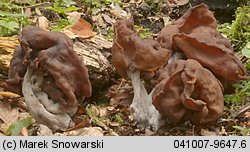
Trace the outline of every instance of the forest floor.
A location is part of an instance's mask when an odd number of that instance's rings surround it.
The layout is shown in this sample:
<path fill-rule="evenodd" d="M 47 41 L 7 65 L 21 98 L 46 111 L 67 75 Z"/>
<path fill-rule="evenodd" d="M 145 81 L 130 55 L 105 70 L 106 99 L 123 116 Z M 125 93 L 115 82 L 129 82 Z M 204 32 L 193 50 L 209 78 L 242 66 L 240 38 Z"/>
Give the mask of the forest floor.
<path fill-rule="evenodd" d="M 129 109 L 132 99 L 132 90 L 130 81 L 124 79 L 117 75 L 115 70 L 111 72 L 112 74 L 109 84 L 96 92 L 93 97 L 87 99 L 79 106 L 79 110 L 73 120 L 78 125 L 65 132 L 53 132 L 44 125 L 37 124 L 35 120 L 30 117 L 23 97 L 19 95 L 9 92 L 1 84 L 7 77 L 8 68 L 1 68 L 0 79 L 0 135 L 20 135 L 24 136 L 29 135 L 89 135 L 98 136 L 102 135 L 109 136 L 189 136 L 197 135 L 208 136 L 250 135 L 250 84 L 249 80 L 236 84 L 236 91 L 229 95 L 225 95 L 226 101 L 223 116 L 214 124 L 197 128 L 188 121 L 177 124 L 168 122 L 156 131 L 151 128 L 144 129 L 139 127 L 135 120 L 134 115 Z M 86 2 L 66 0 L 55 2 L 65 2 L 55 5 L 49 1 L 40 1 L 32 4 L 28 2 L 22 3 L 17 0 L 13 0 L 15 3 L 11 5 L 5 2 L 12 7 L 19 6 L 25 6 L 22 12 L 26 15 L 29 22 L 24 21 L 22 25 L 38 23 L 40 27 L 60 32 L 72 24 L 71 20 L 83 19 L 91 25 L 90 30 L 81 36 L 89 39 L 94 36 L 99 36 L 112 43 L 114 33 L 112 25 L 119 19 L 128 18 L 133 18 L 136 28 L 139 32 L 142 38 L 149 37 L 155 37 L 160 30 L 166 25 L 182 16 L 186 10 L 195 5 L 191 0 L 178 0 L 158 1 L 129 0 L 120 2 L 113 0 L 86 1 Z M 215 14 L 219 24 L 230 23 L 235 19 L 235 11 L 238 5 L 233 3 L 229 6 L 232 8 L 223 8 L 224 4 L 223 2 L 216 4 L 210 3 L 209 6 Z M 105 49 L 109 54 L 107 58 L 111 63 L 111 47 L 110 45 Z M 15 30 L 2 34 L 2 36 L 15 35 Z M 240 51 L 235 53 L 241 60 L 245 59 Z M 248 67 L 249 58 L 244 64 Z M 121 89 L 127 93 L 118 93 Z M 3 13 L 0 11 L 0 16 L 4 17 Z M 0 4 L 0 9 L 5 3 Z M 9 10 L 10 12 L 14 10 L 19 8 Z"/>

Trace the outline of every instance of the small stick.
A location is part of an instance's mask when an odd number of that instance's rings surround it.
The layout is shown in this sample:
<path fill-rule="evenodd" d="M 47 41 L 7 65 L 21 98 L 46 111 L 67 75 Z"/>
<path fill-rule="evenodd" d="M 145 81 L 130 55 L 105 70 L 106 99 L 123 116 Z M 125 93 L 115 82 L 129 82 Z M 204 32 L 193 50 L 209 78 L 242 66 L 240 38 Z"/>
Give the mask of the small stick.
<path fill-rule="evenodd" d="M 250 111 L 250 105 L 247 106 L 241 110 L 237 113 L 235 114 L 234 118 L 238 118 L 241 114 L 247 112 L 249 109 Z"/>
<path fill-rule="evenodd" d="M 22 8 L 32 8 L 41 7 L 48 6 L 52 3 L 48 2 L 43 2 L 45 3 L 40 3 L 29 6 L 25 6 Z"/>

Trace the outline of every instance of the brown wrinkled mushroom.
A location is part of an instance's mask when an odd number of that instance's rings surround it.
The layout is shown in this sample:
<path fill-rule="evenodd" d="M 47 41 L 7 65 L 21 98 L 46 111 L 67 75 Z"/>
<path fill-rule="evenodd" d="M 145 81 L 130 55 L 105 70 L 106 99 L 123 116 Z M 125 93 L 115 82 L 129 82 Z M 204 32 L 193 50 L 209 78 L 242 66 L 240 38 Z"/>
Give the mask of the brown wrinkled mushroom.
<path fill-rule="evenodd" d="M 227 80 L 237 81 L 242 80 L 247 78 L 247 73 L 245 69 L 243 64 L 240 61 L 234 54 L 232 50 L 229 42 L 227 41 L 222 37 L 216 36 L 217 35 L 218 35 L 216 31 L 211 30 L 209 31 L 204 31 L 201 35 L 200 33 L 188 34 L 190 35 L 182 34 L 178 34 L 173 37 L 174 44 L 177 48 L 182 50 L 187 57 L 188 58 L 194 59 L 198 61 L 204 66 L 210 69 L 217 75 Z"/>
<path fill-rule="evenodd" d="M 32 26 L 27 26 L 22 30 L 19 38 L 20 46 L 15 50 L 14 55 L 11 61 L 9 72 L 9 79 L 7 82 L 10 87 L 8 88 L 13 88 L 13 86 L 19 87 L 23 94 L 30 113 L 37 121 L 46 125 L 55 130 L 66 130 L 71 124 L 71 116 L 76 112 L 79 101 L 82 101 L 86 97 L 90 97 L 92 91 L 87 69 L 73 49 L 72 41 L 65 34 L 58 32 L 48 32 Z"/>
<path fill-rule="evenodd" d="M 148 94 L 140 79 L 140 71 L 155 71 L 158 67 L 166 64 L 171 54 L 170 50 L 162 48 L 158 42 L 152 39 L 141 39 L 136 31 L 133 26 L 133 20 L 122 20 L 115 23 L 114 27 L 115 31 L 115 35 L 112 48 L 112 61 L 115 67 L 117 72 L 123 77 L 127 77 L 131 79 L 134 92 L 134 96 L 133 101 L 130 107 L 134 110 L 136 119 L 142 126 L 146 127 L 150 125 L 156 126 L 154 121 L 157 121 L 158 114 L 154 112 L 157 112 L 153 106 L 151 97 Z"/>
<path fill-rule="evenodd" d="M 166 66 L 164 70 L 165 72 L 163 76 L 161 74 L 159 84 L 157 84 L 153 93 L 153 104 L 163 117 L 166 117 L 175 123 L 179 122 L 182 120 L 189 120 L 193 123 L 198 125 L 210 123 L 216 121 L 222 115 L 224 106 L 223 89 L 222 85 L 210 71 L 204 68 L 196 61 L 192 59 L 185 60 L 178 60 Z"/>
<path fill-rule="evenodd" d="M 216 20 L 211 11 L 209 11 L 208 6 L 204 4 L 200 4 L 190 9 L 180 18 L 176 21 L 171 24 L 164 27 L 157 37 L 157 41 L 159 41 L 162 46 L 169 49 L 173 49 L 175 48 L 181 50 L 185 54 L 187 58 L 195 59 L 201 63 L 204 67 L 208 68 L 215 74 L 222 77 L 223 79 L 228 80 L 237 81 L 245 79 L 247 74 L 244 66 L 239 60 L 233 53 L 233 49 L 229 41 L 220 34 L 217 30 L 217 24 Z"/>
<path fill-rule="evenodd" d="M 173 49 L 173 45 L 172 38 L 173 36 L 179 33 L 182 33 L 189 34 L 195 31 L 198 32 L 197 29 L 198 28 L 203 27 L 208 28 L 206 27 L 213 28 L 213 29 L 217 27 L 217 23 L 215 18 L 214 17 L 212 12 L 208 10 L 208 6 L 205 4 L 200 4 L 187 10 L 184 15 L 177 20 L 175 21 L 171 24 L 167 25 L 158 33 L 157 40 L 161 45 L 162 46 L 169 49 Z M 201 32 L 203 31 L 198 31 Z"/>

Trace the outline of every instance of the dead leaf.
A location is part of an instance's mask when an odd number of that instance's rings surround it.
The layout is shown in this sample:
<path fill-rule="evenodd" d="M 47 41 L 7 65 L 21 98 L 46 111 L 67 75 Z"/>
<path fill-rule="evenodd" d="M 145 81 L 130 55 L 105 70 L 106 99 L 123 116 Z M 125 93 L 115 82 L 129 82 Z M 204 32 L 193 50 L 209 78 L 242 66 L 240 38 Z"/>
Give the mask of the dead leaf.
<path fill-rule="evenodd" d="M 10 125 L 14 123 L 18 120 L 20 114 L 18 110 L 18 108 L 12 107 L 11 106 L 9 102 L 0 102 L 0 118 L 3 122 L 0 126 L 0 130 L 4 132 L 6 132 Z"/>
<path fill-rule="evenodd" d="M 63 29 L 61 32 L 67 35 L 70 39 L 74 39 L 79 37 L 79 36 L 75 34 L 71 31 L 67 29 Z"/>
<path fill-rule="evenodd" d="M 201 129 L 201 132 L 200 132 L 202 136 L 217 136 L 219 135 L 215 132 L 210 131 L 207 129 Z"/>
<path fill-rule="evenodd" d="M 107 109 L 109 111 L 114 111 L 116 109 L 112 106 L 108 106 Z"/>
<path fill-rule="evenodd" d="M 35 11 L 37 15 L 42 16 L 43 15 L 41 11 L 40 12 L 40 8 L 35 8 Z"/>
<path fill-rule="evenodd" d="M 219 133 L 220 136 L 227 136 L 228 133 L 226 131 L 224 125 L 223 127 L 222 125 L 221 130 Z"/>
<path fill-rule="evenodd" d="M 169 3 L 174 3 L 174 0 L 168 0 Z"/>
<path fill-rule="evenodd" d="M 109 15 L 103 14 L 102 15 L 102 16 L 106 23 L 110 24 L 111 26 L 115 21 L 108 16 Z"/>
<path fill-rule="evenodd" d="M 176 0 L 176 4 L 179 6 L 182 6 L 187 4 L 188 2 L 189 4 L 189 0 Z"/>
<path fill-rule="evenodd" d="M 66 13 L 67 15 L 68 20 L 72 22 L 73 23 L 74 23 L 79 20 L 80 20 L 81 16 L 82 15 L 84 14 L 76 11 L 75 11 L 73 12 Z"/>
<path fill-rule="evenodd" d="M 99 109 L 100 115 L 100 117 L 108 117 L 109 114 L 106 107 L 100 107 Z"/>
<path fill-rule="evenodd" d="M 84 115 L 78 115 L 78 112 L 77 115 L 75 115 L 72 119 L 75 124 L 77 124 L 72 128 L 68 130 L 73 130 L 85 127 L 89 127 L 91 124 L 91 122 L 88 116 Z"/>
<path fill-rule="evenodd" d="M 117 122 L 109 122 L 109 125 L 113 127 L 117 127 L 121 125 Z"/>
<path fill-rule="evenodd" d="M 44 30 L 48 31 L 49 27 L 49 22 L 47 18 L 43 16 L 41 16 L 37 18 L 36 21 L 37 26 Z"/>
<path fill-rule="evenodd" d="M 96 22 L 98 26 L 99 27 L 103 29 L 104 27 L 106 30 L 107 25 L 104 20 L 104 18 L 100 15 L 98 15 L 97 18 Z"/>
<path fill-rule="evenodd" d="M 129 91 L 131 90 L 125 90 L 125 89 L 121 92 L 116 92 L 110 100 L 110 104 L 112 105 L 116 105 L 124 107 L 129 107 L 131 105 L 133 97 L 133 94 Z"/>
<path fill-rule="evenodd" d="M 28 129 L 26 128 L 22 128 L 20 132 L 22 136 L 28 136 Z"/>
<path fill-rule="evenodd" d="M 145 130 L 145 136 L 150 136 L 154 135 L 154 132 L 147 128 Z"/>
<path fill-rule="evenodd" d="M 24 12 L 25 16 L 28 18 L 30 18 L 32 15 L 31 8 L 26 8 Z"/>
<path fill-rule="evenodd" d="M 99 127 L 85 127 L 87 128 L 83 128 L 71 131 L 68 133 L 72 136 L 103 136 L 103 130 Z"/>
<path fill-rule="evenodd" d="M 7 98 L 19 98 L 20 96 L 20 95 L 10 92 L 0 92 L 0 99 Z"/>
<path fill-rule="evenodd" d="M 244 117 L 249 119 L 250 117 L 250 112 L 245 112 Z"/>
<path fill-rule="evenodd" d="M 94 105 L 91 105 L 88 110 L 90 112 L 92 117 L 96 117 L 99 116 L 100 113 L 98 107 Z"/>
<path fill-rule="evenodd" d="M 40 124 L 39 127 L 37 134 L 39 136 L 53 136 L 53 134 L 52 130 L 47 127 L 47 126 Z"/>
<path fill-rule="evenodd" d="M 111 8 L 110 13 L 111 11 L 111 14 L 120 19 L 129 18 L 128 13 L 122 9 L 119 5 L 120 4 L 114 3 L 113 2 L 110 6 Z"/>
<path fill-rule="evenodd" d="M 97 34 L 94 31 L 93 33 L 93 29 L 90 23 L 89 23 L 83 19 L 79 19 L 78 21 L 73 24 L 74 25 L 67 30 L 69 30 L 73 32 L 74 34 L 80 36 L 78 37 L 84 39 L 92 37 Z"/>

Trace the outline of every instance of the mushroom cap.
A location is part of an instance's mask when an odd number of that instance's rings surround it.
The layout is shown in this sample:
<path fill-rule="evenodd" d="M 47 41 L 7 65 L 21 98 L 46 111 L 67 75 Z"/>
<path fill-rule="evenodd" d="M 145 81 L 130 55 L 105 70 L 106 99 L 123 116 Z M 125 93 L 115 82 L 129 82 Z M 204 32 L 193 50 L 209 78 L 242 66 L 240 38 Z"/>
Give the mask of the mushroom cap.
<path fill-rule="evenodd" d="M 196 33 L 187 35 L 185 34 L 178 34 L 173 37 L 174 46 L 179 49 L 185 54 L 187 58 L 194 59 L 200 62 L 203 66 L 208 68 L 215 74 L 227 80 L 237 81 L 245 79 L 247 79 L 247 74 L 246 70 L 244 66 L 241 62 L 234 54 L 232 50 L 232 48 L 229 42 L 222 37 L 215 36 L 214 33 L 217 34 L 215 30 L 211 30 L 203 33 Z"/>
<path fill-rule="evenodd" d="M 247 73 L 245 68 L 241 62 L 233 53 L 233 49 L 229 41 L 220 34 L 217 30 L 217 23 L 213 13 L 209 10 L 208 6 L 204 4 L 200 4 L 190 9 L 180 18 L 176 21 L 169 25 L 166 25 L 158 35 L 157 39 L 164 48 L 174 49 L 181 50 L 185 54 L 187 58 L 194 59 L 200 62 L 204 67 L 208 68 L 217 76 L 221 76 L 225 80 L 239 81 L 240 80 L 247 79 Z"/>
<path fill-rule="evenodd" d="M 207 5 L 202 3 L 202 4 L 196 6 L 191 8 L 184 13 L 184 15 L 177 20 L 175 21 L 171 24 L 167 25 L 158 33 L 157 40 L 161 45 L 163 47 L 169 49 L 174 49 L 173 47 L 173 43 L 172 38 L 173 36 L 179 33 L 184 33 L 189 34 L 196 30 L 196 28 L 203 26 L 206 27 L 217 28 L 217 23 L 215 18 L 214 17 L 212 12 L 208 10 L 208 6 Z"/>
<path fill-rule="evenodd" d="M 221 84 L 212 73 L 208 70 L 202 67 L 200 63 L 192 59 L 186 60 L 177 60 L 172 63 L 168 65 L 164 68 L 165 73 L 160 76 L 161 80 L 156 86 L 153 95 L 153 104 L 160 113 L 165 117 L 176 123 L 182 120 L 189 120 L 195 124 L 205 124 L 213 122 L 217 120 L 223 113 L 224 105 L 223 88 Z M 162 78 L 165 76 L 167 78 Z"/>
<path fill-rule="evenodd" d="M 171 54 L 171 51 L 162 47 L 161 46 L 158 42 L 154 40 L 149 38 L 145 39 L 141 39 L 136 31 L 133 26 L 133 21 L 131 20 L 121 20 L 119 21 L 118 21 L 114 24 L 115 34 L 113 42 L 112 51 L 112 61 L 118 73 L 119 74 L 123 77 L 127 77 L 127 70 L 135 68 L 138 69 L 145 71 L 154 71 L 159 67 L 166 64 Z"/>
<path fill-rule="evenodd" d="M 89 79 L 88 71 L 86 67 L 82 62 L 79 57 L 73 49 L 73 45 L 71 39 L 64 34 L 59 32 L 49 32 L 33 26 L 24 27 L 19 37 L 20 45 L 15 51 L 13 58 L 11 60 L 9 74 L 9 81 L 17 81 L 16 75 L 21 79 L 22 79 L 27 68 L 32 68 L 34 71 L 39 73 L 45 77 L 44 82 L 42 86 L 44 92 L 48 93 L 54 101 L 61 102 L 57 99 L 64 99 L 63 103 L 65 107 L 72 108 L 78 105 L 78 99 L 91 96 L 92 90 L 91 85 Z M 20 80 L 17 85 L 22 85 Z M 50 91 L 52 90 L 58 90 L 56 91 Z"/>

